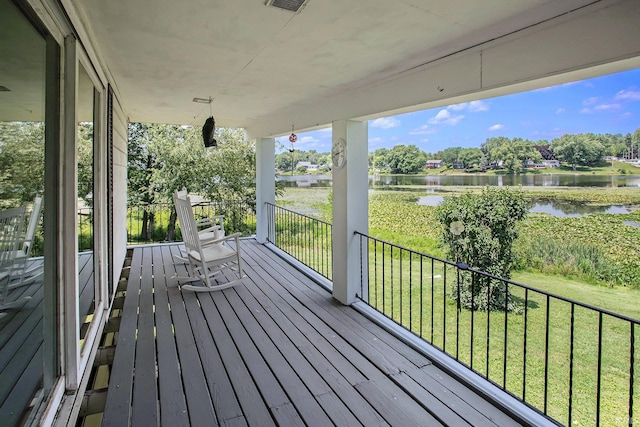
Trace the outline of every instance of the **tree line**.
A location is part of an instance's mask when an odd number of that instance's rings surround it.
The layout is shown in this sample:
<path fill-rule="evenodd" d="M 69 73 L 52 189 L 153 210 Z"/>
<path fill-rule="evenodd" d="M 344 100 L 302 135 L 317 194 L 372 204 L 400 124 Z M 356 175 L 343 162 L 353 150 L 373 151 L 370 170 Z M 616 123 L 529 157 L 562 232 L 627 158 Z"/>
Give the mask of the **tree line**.
<path fill-rule="evenodd" d="M 513 173 L 520 173 L 530 162 L 537 163 L 542 160 L 540 148 L 549 152 L 558 160 L 567 163 L 575 169 L 579 166 L 594 166 L 600 163 L 606 155 L 621 158 L 640 158 L 640 128 L 633 133 L 621 134 L 598 134 L 592 133 L 568 134 L 550 141 L 546 140 L 533 141 L 521 138 L 508 138 L 503 136 L 489 138 L 478 148 L 451 147 L 434 153 L 426 153 L 415 145 L 397 145 L 390 149 L 381 148 L 369 153 L 369 169 L 394 174 L 415 174 L 423 172 L 428 160 L 442 160 L 444 166 L 465 169 L 474 169 L 483 170 L 493 167 L 499 167 Z M 296 150 L 292 153 L 286 151 L 276 156 L 276 166 L 279 170 L 288 171 L 299 161 L 310 161 L 321 166 L 326 171 L 330 170 L 331 160 L 330 153 L 324 153 L 313 150 L 307 152 Z"/>

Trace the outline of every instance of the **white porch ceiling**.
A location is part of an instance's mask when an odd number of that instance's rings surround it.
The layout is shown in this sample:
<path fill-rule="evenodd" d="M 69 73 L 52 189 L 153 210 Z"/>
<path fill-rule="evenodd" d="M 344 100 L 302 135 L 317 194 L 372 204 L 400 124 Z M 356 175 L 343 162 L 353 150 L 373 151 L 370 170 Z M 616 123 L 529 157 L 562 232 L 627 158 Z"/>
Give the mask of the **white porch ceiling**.
<path fill-rule="evenodd" d="M 380 116 L 387 113 L 414 109 L 434 101 L 477 92 L 483 85 L 482 62 L 468 60 L 448 69 L 458 70 L 459 89 L 439 94 L 436 82 L 430 82 L 430 90 L 418 96 L 416 87 L 402 91 L 392 84 L 384 91 L 380 87 L 422 69 L 487 45 L 548 26 L 549 22 L 561 21 L 623 2 L 638 15 L 640 11 L 631 1 L 592 0 L 310 0 L 298 14 L 265 6 L 265 0 L 111 0 L 75 0 L 74 4 L 88 23 L 86 27 L 116 84 L 118 93 L 131 121 L 200 124 L 209 113 L 208 105 L 192 103 L 194 97 L 213 97 L 213 112 L 218 126 L 245 127 L 257 137 L 288 133 L 293 125 L 299 130 L 325 125 L 336 119 Z M 490 70 L 494 82 L 526 80 L 535 77 L 519 70 L 521 78 L 499 76 L 514 71 L 508 66 Z M 477 65 L 473 78 L 463 74 Z M 507 50 L 498 56 L 512 55 Z M 546 75 L 544 69 L 535 75 Z"/>

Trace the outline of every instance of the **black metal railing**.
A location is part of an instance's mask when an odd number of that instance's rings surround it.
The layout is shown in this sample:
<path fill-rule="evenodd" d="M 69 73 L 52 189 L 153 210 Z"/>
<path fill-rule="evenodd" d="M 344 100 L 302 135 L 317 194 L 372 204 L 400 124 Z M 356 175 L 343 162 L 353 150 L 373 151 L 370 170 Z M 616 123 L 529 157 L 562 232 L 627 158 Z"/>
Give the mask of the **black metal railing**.
<path fill-rule="evenodd" d="M 181 240 L 179 225 L 175 220 L 173 205 L 169 203 L 159 203 L 151 205 L 141 205 L 129 207 L 127 222 L 127 236 L 129 244 L 137 244 Z M 255 202 L 250 201 L 226 200 L 224 201 L 203 201 L 192 205 L 196 219 L 210 217 L 216 215 L 223 215 L 226 234 L 241 232 L 245 237 L 255 233 L 256 227 Z M 173 235 L 169 229 L 175 227 Z"/>
<path fill-rule="evenodd" d="M 635 366 L 639 363 L 635 351 L 638 320 L 471 269 L 467 265 L 439 259 L 356 232 L 360 239 L 361 259 L 361 285 L 359 298 L 387 317 L 415 334 L 512 395 L 560 423 L 568 425 L 633 425 L 635 402 L 639 398 Z"/>
<path fill-rule="evenodd" d="M 327 279 L 332 280 L 332 227 L 330 223 L 271 204 L 267 202 L 268 229 L 267 237 L 268 241 Z"/>
<path fill-rule="evenodd" d="M 175 214 L 171 203 L 157 203 L 145 205 L 129 206 L 127 213 L 127 238 L 128 244 L 140 244 L 173 241 L 181 240 L 179 224 L 175 219 Z M 209 201 L 204 201 L 193 205 L 195 219 L 219 215 L 224 215 L 224 227 L 227 234 L 240 232 L 245 236 L 249 236 L 255 233 L 256 227 L 255 202 L 247 201 L 228 200 L 219 202 Z M 90 248 L 92 243 L 92 228 L 88 224 L 88 220 L 92 215 L 92 209 L 84 208 L 78 211 L 79 219 L 78 241 L 81 248 Z M 172 227 L 176 228 L 171 232 Z"/>

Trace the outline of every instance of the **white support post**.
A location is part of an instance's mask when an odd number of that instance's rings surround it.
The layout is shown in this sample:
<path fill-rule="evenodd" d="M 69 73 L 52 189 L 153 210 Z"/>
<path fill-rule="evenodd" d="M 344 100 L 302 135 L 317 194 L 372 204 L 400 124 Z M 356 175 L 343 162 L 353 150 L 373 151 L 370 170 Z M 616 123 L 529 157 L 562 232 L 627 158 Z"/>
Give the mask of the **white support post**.
<path fill-rule="evenodd" d="M 343 153 L 346 159 L 343 167 L 337 168 L 337 155 L 333 154 L 333 224 L 332 237 L 333 249 L 332 253 L 333 295 L 339 302 L 348 305 L 353 303 L 360 292 L 362 274 L 366 284 L 367 256 L 363 251 L 363 269 L 361 269 L 360 239 L 353 233 L 357 231 L 366 235 L 368 231 L 368 123 L 344 120 L 333 122 L 333 144 L 334 150 L 341 141 L 346 148 Z"/>
<path fill-rule="evenodd" d="M 269 222 L 268 210 L 266 203 L 275 204 L 275 138 L 256 138 L 256 217 L 257 221 L 256 228 L 256 238 L 259 243 L 266 243 L 268 239 L 268 232 L 271 225 Z"/>

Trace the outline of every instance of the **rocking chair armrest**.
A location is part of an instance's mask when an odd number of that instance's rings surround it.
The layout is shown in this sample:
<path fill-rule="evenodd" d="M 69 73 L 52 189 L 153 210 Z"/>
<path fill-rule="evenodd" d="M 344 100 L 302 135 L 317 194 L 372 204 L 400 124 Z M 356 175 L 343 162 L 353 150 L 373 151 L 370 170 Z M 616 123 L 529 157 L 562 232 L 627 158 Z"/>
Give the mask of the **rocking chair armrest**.
<path fill-rule="evenodd" d="M 236 240 L 237 242 L 238 238 L 243 234 L 239 232 L 237 232 L 220 238 L 214 239 L 201 239 L 201 244 L 204 245 L 208 245 L 212 244 L 219 243 L 229 240 Z"/>
<path fill-rule="evenodd" d="M 216 221 L 220 220 L 221 222 L 224 218 L 224 215 L 218 215 L 210 217 L 209 217 L 197 220 L 196 221 L 196 225 L 199 227 L 209 225 L 215 225 L 220 224 Z"/>

